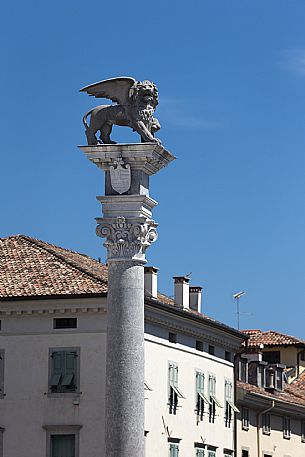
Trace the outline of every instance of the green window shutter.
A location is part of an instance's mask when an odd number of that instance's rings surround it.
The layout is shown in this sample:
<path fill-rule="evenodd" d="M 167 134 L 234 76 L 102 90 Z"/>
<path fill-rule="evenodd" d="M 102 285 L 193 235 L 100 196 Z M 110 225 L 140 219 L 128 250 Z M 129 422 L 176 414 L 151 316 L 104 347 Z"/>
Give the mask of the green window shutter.
<path fill-rule="evenodd" d="M 61 384 L 62 386 L 66 387 L 70 387 L 74 385 L 76 380 L 76 362 L 77 354 L 74 352 L 64 352 L 63 363 L 64 363 L 63 378 Z"/>
<path fill-rule="evenodd" d="M 62 351 L 54 351 L 51 356 L 52 358 L 52 372 L 51 376 L 50 385 L 51 387 L 55 387 L 59 385 L 64 375 L 65 367 L 65 359 L 64 354 L 66 354 Z"/>
<path fill-rule="evenodd" d="M 196 372 L 196 391 L 200 393 L 204 393 L 204 374 L 201 372 Z"/>
<path fill-rule="evenodd" d="M 175 444 L 170 444 L 170 457 L 179 457 L 179 446 Z"/>
<path fill-rule="evenodd" d="M 175 365 L 169 365 L 169 380 L 170 386 L 178 386 L 178 367 Z"/>

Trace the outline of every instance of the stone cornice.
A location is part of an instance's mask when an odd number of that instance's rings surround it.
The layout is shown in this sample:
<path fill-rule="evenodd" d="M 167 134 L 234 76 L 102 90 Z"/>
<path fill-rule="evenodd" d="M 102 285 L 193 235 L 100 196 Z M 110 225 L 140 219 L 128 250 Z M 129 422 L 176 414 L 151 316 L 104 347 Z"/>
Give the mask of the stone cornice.
<path fill-rule="evenodd" d="M 40 315 L 54 315 L 73 314 L 96 313 L 106 313 L 106 307 L 82 307 L 52 308 L 47 308 L 47 307 L 36 309 L 38 308 L 32 308 L 26 307 L 28 308 L 12 309 L 0 309 L 0 316 L 17 316 Z"/>
<path fill-rule="evenodd" d="M 174 319 L 172 315 L 168 316 L 160 314 L 162 313 L 145 312 L 145 322 L 148 323 L 155 324 L 161 327 L 168 329 L 169 331 L 173 331 L 196 338 L 196 339 L 200 340 L 204 339 L 205 342 L 221 346 L 233 352 L 235 352 L 239 349 L 239 345 L 235 344 L 231 341 L 229 336 L 226 340 L 222 335 L 217 335 L 215 331 L 203 332 L 202 325 L 200 329 L 198 324 L 182 318 Z M 208 324 L 205 324 L 205 326 L 208 330 Z"/>

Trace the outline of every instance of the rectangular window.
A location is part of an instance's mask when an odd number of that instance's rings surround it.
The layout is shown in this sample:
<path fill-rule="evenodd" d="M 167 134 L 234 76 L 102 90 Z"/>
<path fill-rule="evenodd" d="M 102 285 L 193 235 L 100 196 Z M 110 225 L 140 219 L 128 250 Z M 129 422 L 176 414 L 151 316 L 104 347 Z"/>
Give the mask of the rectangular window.
<path fill-rule="evenodd" d="M 231 362 L 232 362 L 232 353 L 229 351 L 225 351 L 225 360 Z"/>
<path fill-rule="evenodd" d="M 242 410 L 242 429 L 247 431 L 248 429 L 249 431 L 249 409 L 245 407 L 243 407 Z"/>
<path fill-rule="evenodd" d="M 51 457 L 75 457 L 75 435 L 69 435 L 62 434 L 58 435 L 51 435 Z"/>
<path fill-rule="evenodd" d="M 205 410 L 205 403 L 209 405 L 210 403 L 209 399 L 206 396 L 204 390 L 204 373 L 200 371 L 196 371 L 196 413 L 198 417 L 198 420 L 202 421 Z"/>
<path fill-rule="evenodd" d="M 216 452 L 211 450 L 208 450 L 208 457 L 216 457 Z"/>
<path fill-rule="evenodd" d="M 270 414 L 263 414 L 262 417 L 262 426 L 263 434 L 265 434 L 270 435 L 271 431 L 271 425 Z"/>
<path fill-rule="evenodd" d="M 286 417 L 283 417 L 283 437 L 286 439 L 290 439 L 291 435 L 290 418 Z"/>
<path fill-rule="evenodd" d="M 231 380 L 226 379 L 225 382 L 225 426 L 230 428 L 231 426 L 234 411 L 235 413 L 239 412 L 238 408 L 234 405 L 233 400 L 233 386 Z"/>
<path fill-rule="evenodd" d="M 209 354 L 214 355 L 215 355 L 215 346 L 211 345 L 210 346 L 209 344 L 208 349 Z"/>
<path fill-rule="evenodd" d="M 216 397 L 216 379 L 215 375 L 211 374 L 209 375 L 208 384 L 208 397 L 210 402 L 209 407 L 209 421 L 210 423 L 214 423 L 216 414 L 216 406 L 221 407 L 223 407 L 222 406 Z"/>
<path fill-rule="evenodd" d="M 3 399 L 4 397 L 4 357 L 5 353 L 3 349 L 0 349 L 0 399 Z"/>
<path fill-rule="evenodd" d="M 178 366 L 170 363 L 169 366 L 169 413 L 172 414 L 176 414 L 178 405 L 178 399 L 181 398 L 185 398 L 178 386 Z"/>
<path fill-rule="evenodd" d="M 177 334 L 169 332 L 169 342 L 173 343 L 177 343 Z"/>
<path fill-rule="evenodd" d="M 301 440 L 304 444 L 305 442 L 305 420 L 301 421 Z"/>
<path fill-rule="evenodd" d="M 240 358 L 238 362 L 238 380 L 244 382 L 248 383 L 248 360 L 245 358 Z"/>
<path fill-rule="evenodd" d="M 54 318 L 53 321 L 53 328 L 56 329 L 60 329 L 77 328 L 77 318 Z"/>
<path fill-rule="evenodd" d="M 203 342 L 198 340 L 196 340 L 196 350 L 203 352 L 204 348 L 203 346 Z"/>
<path fill-rule="evenodd" d="M 50 359 L 49 382 L 49 391 L 52 393 L 66 393 L 79 391 L 79 349 L 71 348 L 61 349 L 58 348 L 50 350 Z"/>
<path fill-rule="evenodd" d="M 262 359 L 269 364 L 279 364 L 280 362 L 280 351 L 269 351 L 267 352 L 263 352 Z"/>
<path fill-rule="evenodd" d="M 249 451 L 244 449 L 242 451 L 242 457 L 249 457 Z"/>
<path fill-rule="evenodd" d="M 196 457 L 203 457 L 205 456 L 204 451 L 204 449 L 200 448 L 196 448 Z"/>
<path fill-rule="evenodd" d="M 177 444 L 173 444 L 171 443 L 169 447 L 169 451 L 170 457 L 178 457 L 179 455 L 179 445 Z"/>

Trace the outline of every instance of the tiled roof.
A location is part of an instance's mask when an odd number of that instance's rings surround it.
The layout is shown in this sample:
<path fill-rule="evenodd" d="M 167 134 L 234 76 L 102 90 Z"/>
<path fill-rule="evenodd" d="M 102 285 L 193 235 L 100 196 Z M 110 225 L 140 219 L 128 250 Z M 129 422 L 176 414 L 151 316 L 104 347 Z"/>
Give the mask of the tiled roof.
<path fill-rule="evenodd" d="M 108 287 L 108 271 L 107 266 L 88 256 L 47 243 L 24 235 L 16 235 L 0 239 L 0 300 L 31 297 L 64 296 L 69 296 L 107 293 Z M 194 316 L 204 321 L 230 332 L 242 339 L 242 335 L 239 331 L 200 313 L 192 310 L 185 310 L 175 304 L 174 300 L 166 295 L 158 292 L 157 302 L 161 305 L 172 307 L 176 312 L 180 312 L 190 317 Z M 149 297 L 145 298 L 149 301 Z"/>
<path fill-rule="evenodd" d="M 242 381 L 237 381 L 237 387 L 241 389 L 250 393 L 256 394 L 276 400 L 305 407 L 305 394 L 299 389 L 295 388 L 292 384 L 288 385 L 286 384 L 283 392 L 273 391 L 275 392 L 269 392 L 264 389 L 248 383 L 240 382 Z"/>
<path fill-rule="evenodd" d="M 0 298 L 35 296 L 66 295 L 78 295 L 92 293 L 102 293 L 107 291 L 107 267 L 95 260 L 85 255 L 58 247 L 39 240 L 22 235 L 18 235 L 0 239 Z"/>
<path fill-rule="evenodd" d="M 271 330 L 267 331 L 253 330 L 243 330 L 241 331 L 250 337 L 247 343 L 248 347 L 259 347 L 262 345 L 271 347 L 276 346 L 299 345 L 305 345 L 305 341 L 298 338 Z"/>
<path fill-rule="evenodd" d="M 290 385 L 294 387 L 296 389 L 303 391 L 304 395 L 305 395 L 305 371 L 303 371 Z"/>

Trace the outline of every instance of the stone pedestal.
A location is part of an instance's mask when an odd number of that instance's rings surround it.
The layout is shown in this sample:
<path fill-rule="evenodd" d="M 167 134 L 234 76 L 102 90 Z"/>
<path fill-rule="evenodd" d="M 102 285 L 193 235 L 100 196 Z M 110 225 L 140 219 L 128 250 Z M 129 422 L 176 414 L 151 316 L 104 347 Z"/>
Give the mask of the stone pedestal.
<path fill-rule="evenodd" d="M 105 172 L 105 196 L 97 197 L 102 205 L 103 217 L 97 219 L 97 235 L 105 238 L 109 276 L 108 280 L 107 315 L 108 324 L 107 333 L 106 398 L 106 412 L 105 417 L 106 425 L 106 457 L 144 457 L 144 278 L 145 250 L 157 239 L 156 224 L 152 218 L 152 209 L 158 203 L 149 196 L 149 178 L 176 158 L 157 143 L 142 143 L 140 144 L 129 144 L 84 146 L 80 147 L 89 159 Z"/>

